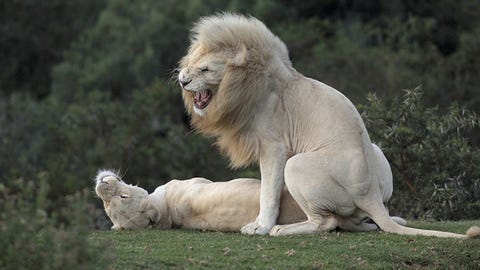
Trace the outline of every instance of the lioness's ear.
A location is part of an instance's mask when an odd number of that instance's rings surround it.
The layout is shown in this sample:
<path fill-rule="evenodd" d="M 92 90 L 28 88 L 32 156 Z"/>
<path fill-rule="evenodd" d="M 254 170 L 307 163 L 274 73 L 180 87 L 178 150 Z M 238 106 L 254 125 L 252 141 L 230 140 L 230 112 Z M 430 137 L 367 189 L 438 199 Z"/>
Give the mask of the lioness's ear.
<path fill-rule="evenodd" d="M 122 229 L 121 226 L 117 225 L 119 224 L 115 224 L 110 228 L 113 230 L 121 230 Z"/>
<path fill-rule="evenodd" d="M 246 64 L 248 53 L 246 46 L 243 44 L 241 44 L 239 48 L 236 52 L 235 56 L 227 62 L 227 65 L 234 66 L 242 66 Z"/>
<path fill-rule="evenodd" d="M 145 214 L 150 221 L 150 222 L 149 226 L 153 226 L 157 224 L 160 220 L 161 217 L 157 209 L 150 203 L 146 200 L 144 200 L 140 206 L 141 212 L 145 213 Z"/>

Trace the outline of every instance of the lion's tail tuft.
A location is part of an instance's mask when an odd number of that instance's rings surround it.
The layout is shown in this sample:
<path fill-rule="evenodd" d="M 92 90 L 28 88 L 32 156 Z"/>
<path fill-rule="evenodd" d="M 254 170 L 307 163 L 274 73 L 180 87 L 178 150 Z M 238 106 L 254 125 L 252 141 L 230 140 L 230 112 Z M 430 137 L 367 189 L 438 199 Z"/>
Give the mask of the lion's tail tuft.
<path fill-rule="evenodd" d="M 477 226 L 473 226 L 471 227 L 467 230 L 466 235 L 470 238 L 479 238 L 480 236 L 480 227 Z"/>

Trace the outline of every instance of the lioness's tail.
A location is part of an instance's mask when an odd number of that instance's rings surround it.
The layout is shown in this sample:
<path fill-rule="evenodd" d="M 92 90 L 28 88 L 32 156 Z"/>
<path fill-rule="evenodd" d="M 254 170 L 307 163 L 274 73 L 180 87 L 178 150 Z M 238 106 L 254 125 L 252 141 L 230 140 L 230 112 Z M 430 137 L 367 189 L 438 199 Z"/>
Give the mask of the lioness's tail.
<path fill-rule="evenodd" d="M 369 213 L 370 217 L 377 225 L 380 229 L 386 232 L 398 234 L 403 235 L 414 235 L 431 236 L 449 238 L 475 238 L 480 237 L 480 228 L 476 226 L 473 226 L 467 230 L 466 234 L 460 234 L 440 231 L 419 229 L 407 227 L 401 225 L 392 220 L 388 213 L 383 204 L 376 203 L 372 203 L 367 206 L 363 210 Z"/>

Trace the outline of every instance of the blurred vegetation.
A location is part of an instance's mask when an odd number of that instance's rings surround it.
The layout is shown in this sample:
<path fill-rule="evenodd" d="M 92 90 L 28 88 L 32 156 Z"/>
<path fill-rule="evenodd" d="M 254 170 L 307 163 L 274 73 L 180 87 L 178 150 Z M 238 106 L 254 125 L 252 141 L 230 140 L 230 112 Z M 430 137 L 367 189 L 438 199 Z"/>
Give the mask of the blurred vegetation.
<path fill-rule="evenodd" d="M 93 190 L 93 177 L 99 168 L 119 168 L 129 181 L 151 190 L 168 180 L 202 176 L 215 180 L 226 180 L 241 176 L 260 176 L 256 167 L 234 172 L 229 169 L 227 160 L 218 154 L 211 140 L 191 131 L 183 107 L 179 87 L 170 82 L 171 73 L 188 46 L 190 26 L 201 16 L 226 11 L 250 14 L 264 21 L 288 45 L 294 65 L 300 72 L 334 86 L 359 105 L 373 140 L 381 145 L 392 164 L 395 180 L 395 192 L 390 207 L 392 213 L 416 217 L 431 217 L 439 219 L 478 218 L 480 211 L 478 198 L 480 170 L 478 119 L 475 113 L 480 107 L 480 14 L 480 1 L 471 0 L 418 2 L 409 0 L 375 1 L 312 1 L 235 0 L 139 1 L 115 0 L 59 1 L 9 0 L 0 2 L 0 162 L 0 177 L 3 203 L 17 197 L 0 220 L 1 229 L 11 233 L 24 227 L 4 224 L 25 207 L 16 202 L 30 197 L 14 186 L 21 178 L 49 185 L 40 198 L 50 203 L 27 202 L 32 215 L 44 211 L 49 220 L 32 226 L 55 228 L 47 234 L 51 242 L 63 228 L 53 221 L 55 211 L 72 203 L 64 198 L 85 189 Z M 84 203 L 100 204 L 90 191 Z M 406 95 L 401 89 L 411 89 L 423 84 L 423 91 L 409 90 Z"/>
<path fill-rule="evenodd" d="M 395 98 L 389 102 L 384 102 L 375 95 L 369 94 L 367 103 L 359 108 L 373 141 L 381 147 L 390 163 L 394 177 L 394 195 L 389 203 L 390 209 L 395 213 L 400 213 L 404 216 L 420 218 L 449 219 L 453 220 L 478 218 L 480 211 L 480 199 L 478 195 L 480 191 L 480 151 L 469 143 L 462 133 L 480 126 L 480 117 L 474 113 L 455 103 L 450 106 L 445 113 L 440 113 L 438 107 L 425 107 L 422 92 L 418 87 L 412 90 L 404 90 L 405 94 L 400 98 Z"/>
<path fill-rule="evenodd" d="M 49 185 L 44 174 L 39 174 L 35 182 L 19 178 L 11 182 L 9 186 L 0 183 L 0 239 L 0 249 L 2 253 L 0 257 L 0 269 L 87 269 L 107 269 L 113 258 L 112 249 L 108 246 L 106 241 L 92 241 L 86 237 L 93 227 L 94 212 L 98 211 L 90 201 L 86 190 L 58 198 L 59 205 L 52 211 L 45 211 L 52 202 L 47 197 Z"/>

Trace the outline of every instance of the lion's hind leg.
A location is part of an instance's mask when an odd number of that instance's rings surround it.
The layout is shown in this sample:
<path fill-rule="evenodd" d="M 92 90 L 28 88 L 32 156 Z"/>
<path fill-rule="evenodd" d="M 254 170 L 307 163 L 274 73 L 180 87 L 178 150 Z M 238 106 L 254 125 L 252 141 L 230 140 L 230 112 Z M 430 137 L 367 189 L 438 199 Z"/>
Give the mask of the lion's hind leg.
<path fill-rule="evenodd" d="M 333 216 L 329 216 L 324 218 L 320 221 L 309 219 L 307 221 L 285 225 L 277 225 L 272 228 L 270 232 L 270 236 L 279 236 L 297 234 L 305 234 L 325 232 L 331 231 L 337 227 L 337 219 Z"/>
<path fill-rule="evenodd" d="M 373 231 L 378 229 L 378 227 L 376 224 L 367 222 L 366 221 L 356 222 L 352 219 L 348 218 L 347 219 L 343 219 L 338 225 L 339 228 L 346 231 L 357 232 L 364 232 Z"/>
<path fill-rule="evenodd" d="M 341 217 L 337 216 L 338 223 L 338 227 L 343 230 L 347 231 L 358 232 L 365 232 L 372 231 L 380 229 L 368 216 L 366 213 L 358 209 L 352 216 L 345 217 Z M 401 225 L 405 225 L 406 221 L 402 218 L 394 216 L 389 217 L 396 223 Z"/>

